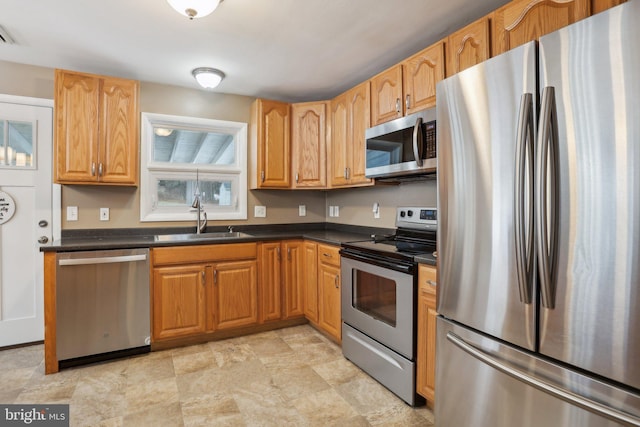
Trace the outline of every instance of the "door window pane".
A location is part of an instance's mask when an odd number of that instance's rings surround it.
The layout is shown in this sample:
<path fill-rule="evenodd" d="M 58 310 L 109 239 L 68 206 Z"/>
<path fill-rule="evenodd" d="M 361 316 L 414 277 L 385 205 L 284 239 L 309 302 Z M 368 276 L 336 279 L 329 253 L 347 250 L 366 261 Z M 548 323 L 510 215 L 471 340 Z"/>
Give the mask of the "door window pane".
<path fill-rule="evenodd" d="M 33 141 L 33 123 L 29 122 L 20 122 L 16 121 L 0 120 L 0 166 L 7 166 L 32 168 L 34 164 Z"/>

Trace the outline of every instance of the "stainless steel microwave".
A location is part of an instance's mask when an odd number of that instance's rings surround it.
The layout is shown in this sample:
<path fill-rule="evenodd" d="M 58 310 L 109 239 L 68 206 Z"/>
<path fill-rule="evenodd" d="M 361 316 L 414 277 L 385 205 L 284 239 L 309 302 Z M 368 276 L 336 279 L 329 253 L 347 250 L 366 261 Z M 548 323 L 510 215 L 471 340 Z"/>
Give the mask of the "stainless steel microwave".
<path fill-rule="evenodd" d="M 436 172 L 436 108 L 422 111 L 367 129 L 365 133 L 366 143 L 366 164 L 365 175 L 369 178 L 388 178 L 428 174 Z"/>

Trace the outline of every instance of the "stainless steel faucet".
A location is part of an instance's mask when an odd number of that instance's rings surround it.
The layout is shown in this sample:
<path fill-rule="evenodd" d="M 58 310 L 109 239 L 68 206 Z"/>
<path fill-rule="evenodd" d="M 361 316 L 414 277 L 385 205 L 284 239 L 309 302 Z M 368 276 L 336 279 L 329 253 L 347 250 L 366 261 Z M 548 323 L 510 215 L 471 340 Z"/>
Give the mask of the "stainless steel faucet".
<path fill-rule="evenodd" d="M 196 233 L 201 234 L 206 229 L 207 223 L 207 218 L 206 211 L 202 211 L 202 194 L 199 187 L 199 172 L 196 168 L 196 181 L 195 198 L 192 204 L 192 208 L 197 209 L 197 216 Z"/>
<path fill-rule="evenodd" d="M 198 192 L 195 196 L 195 199 L 191 207 L 197 209 L 197 215 L 196 234 L 200 234 L 205 231 L 207 224 L 207 218 L 206 211 L 203 211 L 202 208 L 201 196 Z"/>

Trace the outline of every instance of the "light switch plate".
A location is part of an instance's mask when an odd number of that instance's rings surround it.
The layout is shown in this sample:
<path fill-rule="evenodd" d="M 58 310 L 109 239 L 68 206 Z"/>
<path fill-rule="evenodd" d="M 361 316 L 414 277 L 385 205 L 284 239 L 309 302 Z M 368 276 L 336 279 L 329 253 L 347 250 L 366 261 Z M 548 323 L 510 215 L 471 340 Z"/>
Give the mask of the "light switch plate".
<path fill-rule="evenodd" d="M 267 216 L 266 211 L 266 206 L 255 206 L 254 209 L 254 217 L 259 218 L 257 217 L 261 217 L 263 218 Z"/>
<path fill-rule="evenodd" d="M 109 221 L 109 208 L 100 208 L 100 221 Z"/>
<path fill-rule="evenodd" d="M 306 216 L 306 205 L 299 205 L 299 216 L 304 217 L 302 216 Z"/>
<path fill-rule="evenodd" d="M 67 221 L 78 221 L 78 207 L 76 206 L 67 206 Z"/>

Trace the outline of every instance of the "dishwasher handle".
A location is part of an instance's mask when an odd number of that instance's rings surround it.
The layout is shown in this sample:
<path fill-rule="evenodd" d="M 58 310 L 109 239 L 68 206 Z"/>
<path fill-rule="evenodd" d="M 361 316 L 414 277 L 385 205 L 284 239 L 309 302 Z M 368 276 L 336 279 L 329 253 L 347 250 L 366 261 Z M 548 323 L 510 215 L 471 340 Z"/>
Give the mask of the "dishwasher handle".
<path fill-rule="evenodd" d="M 146 254 L 141 254 L 139 255 L 134 255 L 114 256 L 108 257 L 86 258 L 79 258 L 61 259 L 57 262 L 60 266 L 83 265 L 105 264 L 114 263 L 134 262 L 139 261 L 144 261 L 148 258 Z"/>

